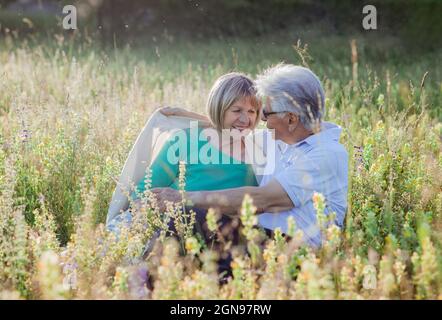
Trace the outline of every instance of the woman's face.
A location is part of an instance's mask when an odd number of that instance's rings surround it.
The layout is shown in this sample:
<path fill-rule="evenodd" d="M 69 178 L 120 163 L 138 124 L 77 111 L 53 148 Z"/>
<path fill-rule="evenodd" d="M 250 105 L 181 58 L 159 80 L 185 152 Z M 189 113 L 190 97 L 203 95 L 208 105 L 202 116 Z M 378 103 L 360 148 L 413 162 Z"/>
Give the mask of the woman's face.
<path fill-rule="evenodd" d="M 257 108 L 252 105 L 251 97 L 243 97 L 234 102 L 226 111 L 224 116 L 223 125 L 224 129 L 230 129 L 234 128 L 241 131 L 245 129 L 253 129 L 255 126 L 255 124 L 258 120 L 258 112 Z"/>

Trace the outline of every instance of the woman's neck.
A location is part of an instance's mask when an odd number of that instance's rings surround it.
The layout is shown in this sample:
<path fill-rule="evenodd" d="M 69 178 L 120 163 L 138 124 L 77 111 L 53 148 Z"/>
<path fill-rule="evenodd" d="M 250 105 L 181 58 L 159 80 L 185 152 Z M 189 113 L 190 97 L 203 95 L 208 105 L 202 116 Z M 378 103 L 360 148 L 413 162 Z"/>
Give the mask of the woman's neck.
<path fill-rule="evenodd" d="M 235 130 L 224 130 L 222 131 L 217 131 L 218 135 L 218 141 L 212 141 L 215 139 L 210 139 L 210 143 L 216 146 L 219 150 L 237 160 L 243 162 L 245 161 L 245 143 L 244 141 L 246 133 L 238 132 L 233 131 Z"/>

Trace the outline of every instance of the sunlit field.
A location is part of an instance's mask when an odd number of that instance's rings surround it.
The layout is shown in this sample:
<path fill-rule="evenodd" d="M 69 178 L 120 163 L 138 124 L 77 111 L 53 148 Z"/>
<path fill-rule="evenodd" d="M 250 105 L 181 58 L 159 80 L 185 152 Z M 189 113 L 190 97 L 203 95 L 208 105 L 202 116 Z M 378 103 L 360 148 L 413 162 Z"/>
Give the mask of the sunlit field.
<path fill-rule="evenodd" d="M 76 40 L 57 36 L 46 39 L 18 39 L 12 36 L 1 39 L 0 52 L 0 299 L 406 299 L 442 299 L 442 122 L 442 52 L 411 55 L 393 39 L 375 40 L 329 36 L 309 35 L 307 44 L 287 35 L 264 38 L 185 41 L 165 34 L 160 38 L 127 46 L 102 47 L 87 36 Z M 253 199 L 245 198 L 241 212 L 242 245 L 232 247 L 226 242 L 223 250 L 234 252 L 233 276 L 227 283 L 219 284 L 215 260 L 221 253 L 200 242 L 186 219 L 178 217 L 179 208 L 170 208 L 166 213 L 147 207 L 136 213 L 136 223 L 117 240 L 105 231 L 104 224 L 111 196 L 128 153 L 149 116 L 160 106 L 179 106 L 200 112 L 205 112 L 205 101 L 213 81 L 222 74 L 234 70 L 253 75 L 281 61 L 308 66 L 322 79 L 326 94 L 326 119 L 343 126 L 342 142 L 346 147 L 350 157 L 348 205 L 344 229 L 325 227 L 326 238 L 320 251 L 300 245 L 300 233 L 293 224 L 289 243 L 277 232 L 261 246 L 264 235 L 255 226 Z M 178 239 L 162 237 L 147 261 L 140 258 L 144 245 L 155 228 L 165 228 L 165 220 L 175 216 L 180 224 Z M 322 196 L 316 195 L 314 199 L 319 221 L 325 221 Z M 217 215 L 210 213 L 208 220 L 215 236 Z M 146 285 L 147 270 L 153 279 L 154 289 L 150 291 Z"/>

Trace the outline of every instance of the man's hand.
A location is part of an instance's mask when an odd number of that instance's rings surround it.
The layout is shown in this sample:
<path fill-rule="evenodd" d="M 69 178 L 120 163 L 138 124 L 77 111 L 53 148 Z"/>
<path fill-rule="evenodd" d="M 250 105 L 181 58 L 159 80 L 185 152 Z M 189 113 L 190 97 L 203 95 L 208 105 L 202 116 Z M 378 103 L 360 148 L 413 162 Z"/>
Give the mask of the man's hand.
<path fill-rule="evenodd" d="M 155 188 L 150 191 L 154 194 L 154 195 L 156 199 L 156 204 L 157 202 L 156 208 L 161 212 L 165 212 L 166 210 L 166 201 L 177 203 L 182 201 L 182 199 L 181 195 L 179 191 L 171 188 Z M 137 211 L 140 211 L 143 206 L 142 200 L 141 199 L 137 199 L 133 201 L 133 205 L 132 208 Z"/>
<path fill-rule="evenodd" d="M 186 192 L 185 198 L 189 204 L 199 208 L 206 209 L 213 208 L 218 210 L 222 213 L 231 216 L 238 216 L 245 194 L 249 194 L 252 198 L 255 206 L 258 208 L 257 213 L 268 212 L 274 213 L 289 210 L 293 208 L 294 204 L 284 189 L 276 179 L 272 179 L 269 183 L 264 186 L 258 187 L 252 187 L 250 186 L 230 189 L 211 191 L 202 191 Z M 156 196 L 159 207 L 165 207 L 165 200 L 176 203 L 182 201 L 182 197 L 179 191 L 171 188 L 156 188 L 151 190 Z"/>
<path fill-rule="evenodd" d="M 171 188 L 153 188 L 151 191 L 156 197 L 159 205 L 162 206 L 165 202 L 166 201 L 174 202 L 175 203 L 183 201 L 181 195 L 179 191 Z"/>
<path fill-rule="evenodd" d="M 177 107 L 172 107 L 167 106 L 159 108 L 160 113 L 161 113 L 166 116 L 179 116 L 184 114 L 184 109 Z"/>

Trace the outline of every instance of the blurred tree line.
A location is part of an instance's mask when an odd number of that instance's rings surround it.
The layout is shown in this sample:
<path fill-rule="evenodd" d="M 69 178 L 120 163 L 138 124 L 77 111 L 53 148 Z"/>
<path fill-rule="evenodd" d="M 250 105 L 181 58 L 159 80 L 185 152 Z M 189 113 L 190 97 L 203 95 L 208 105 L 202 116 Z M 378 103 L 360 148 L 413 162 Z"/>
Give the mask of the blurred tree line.
<path fill-rule="evenodd" d="M 327 25 L 328 31 L 335 34 L 353 32 L 362 32 L 362 7 L 367 4 L 375 5 L 378 13 L 378 31 L 373 31 L 399 36 L 408 47 L 429 49 L 442 47 L 442 38 L 440 34 L 442 27 L 442 0 L 355 0 L 351 1 L 341 0 L 172 0 L 61 0 L 0 0 L 0 12 L 14 3 L 55 3 L 59 5 L 73 4 L 77 7 L 79 16 L 79 27 L 96 31 L 104 41 L 114 41 L 116 36 L 133 37 L 167 31 L 172 34 L 185 34 L 193 37 L 222 36 L 252 36 L 287 29 L 308 28 L 318 24 Z"/>

